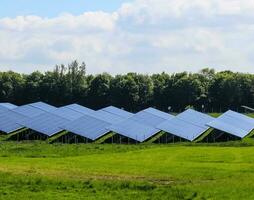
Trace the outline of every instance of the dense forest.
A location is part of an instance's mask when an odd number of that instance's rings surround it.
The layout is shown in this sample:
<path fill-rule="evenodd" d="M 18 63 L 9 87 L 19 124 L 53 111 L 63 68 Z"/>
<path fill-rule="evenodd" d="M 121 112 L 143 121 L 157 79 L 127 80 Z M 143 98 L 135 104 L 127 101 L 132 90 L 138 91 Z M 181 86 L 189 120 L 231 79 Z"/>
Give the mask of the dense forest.
<path fill-rule="evenodd" d="M 199 110 L 210 112 L 221 112 L 228 109 L 239 110 L 243 104 L 254 108 L 254 74 L 234 73 L 230 71 L 216 72 L 212 69 L 206 68 L 197 73 L 189 73 L 185 72 L 170 74 L 164 73 L 149 75 L 130 73 L 123 75 L 112 76 L 106 73 L 95 75 L 87 75 L 85 63 L 79 64 L 76 60 L 67 66 L 63 65 L 57 65 L 54 70 L 43 73 L 37 71 L 30 74 L 21 74 L 10 71 L 6 72 L 0 72 L 0 102 L 11 102 L 19 105 L 37 101 L 43 101 L 58 106 L 74 103 L 78 103 L 85 106 L 96 109 L 109 105 L 113 105 L 134 112 L 150 106 L 166 111 L 170 108 L 171 111 L 178 112 L 188 107 L 193 107 Z"/>

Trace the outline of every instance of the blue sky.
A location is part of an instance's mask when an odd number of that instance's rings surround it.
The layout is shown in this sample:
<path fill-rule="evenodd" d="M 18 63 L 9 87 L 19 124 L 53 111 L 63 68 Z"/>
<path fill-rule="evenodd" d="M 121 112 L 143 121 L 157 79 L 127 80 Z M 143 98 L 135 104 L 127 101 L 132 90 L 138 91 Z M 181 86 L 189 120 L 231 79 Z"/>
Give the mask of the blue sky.
<path fill-rule="evenodd" d="M 0 71 L 12 70 L 27 73 L 37 70 L 44 71 L 51 70 L 57 64 L 67 64 L 76 59 L 80 62 L 86 62 L 88 73 L 95 74 L 105 72 L 115 74 L 131 72 L 146 73 L 159 73 L 164 71 L 170 73 L 184 71 L 196 72 L 205 67 L 211 67 L 218 71 L 228 70 L 254 73 L 254 59 L 253 55 L 254 49 L 254 1 L 246 0 L 197 0 L 191 1 L 181 0 L 47 0 L 0 0 Z"/>
<path fill-rule="evenodd" d="M 60 14 L 65 12 L 70 13 L 77 15 L 81 14 L 87 11 L 103 11 L 110 12 L 114 11 L 120 7 L 124 2 L 129 2 L 132 0 L 74 0 L 1 0 L 0 13 L 0 17 L 13 17 L 21 15 L 37 15 L 43 17 L 54 17 Z"/>

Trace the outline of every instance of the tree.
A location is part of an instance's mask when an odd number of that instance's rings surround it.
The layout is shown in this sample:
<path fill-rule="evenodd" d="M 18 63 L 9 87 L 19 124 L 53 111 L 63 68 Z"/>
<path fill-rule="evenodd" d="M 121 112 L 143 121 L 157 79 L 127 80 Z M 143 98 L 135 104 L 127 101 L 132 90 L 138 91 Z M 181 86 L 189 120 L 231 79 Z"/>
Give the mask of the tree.
<path fill-rule="evenodd" d="M 23 86 L 24 88 L 24 79 L 23 75 L 10 71 L 6 72 L 1 72 L 0 75 L 0 101 L 3 102 L 10 102 L 18 104 L 23 103 L 23 99 L 22 99 L 24 95 Z"/>
<path fill-rule="evenodd" d="M 106 106 L 111 104 L 134 112 L 138 111 L 150 106 L 158 108 L 167 112 L 169 106 L 172 107 L 172 111 L 178 112 L 188 107 L 193 107 L 196 109 L 204 111 L 214 111 L 221 112 L 230 109 L 239 110 L 243 104 L 254 108 L 254 75 L 245 73 L 236 73 L 229 71 L 225 71 L 216 73 L 213 69 L 205 68 L 196 73 L 188 73 L 186 72 L 171 74 L 164 73 L 151 75 L 146 75 L 134 73 L 112 76 L 106 73 L 95 75 L 86 75 L 86 67 L 85 63 L 79 64 L 76 60 L 66 66 L 62 64 L 55 66 L 54 70 L 43 73 L 37 71 L 27 75 L 16 73 L 11 71 L 5 72 L 0 72 L 0 102 L 11 102 L 19 105 L 39 101 L 44 101 L 53 105 L 60 106 L 72 103 L 78 103 L 96 109 Z M 205 109 L 201 106 L 204 105 Z"/>
<path fill-rule="evenodd" d="M 32 73 L 28 75 L 25 75 L 24 77 L 25 81 L 24 86 L 24 94 L 25 94 L 23 98 L 24 98 L 23 101 L 29 103 L 29 102 L 40 101 L 41 99 L 41 93 L 40 89 L 42 80 L 43 78 L 43 74 L 38 71 Z"/>
<path fill-rule="evenodd" d="M 88 101 L 88 105 L 93 108 L 96 109 L 106 106 L 107 106 L 111 103 L 109 103 L 110 83 L 112 78 L 111 75 L 110 75 L 106 73 L 102 73 L 104 74 L 97 75 L 91 82 L 89 86 L 88 95 L 87 94 Z"/>
<path fill-rule="evenodd" d="M 136 111 L 137 104 L 139 96 L 139 90 L 138 86 L 133 77 L 131 74 L 126 74 L 128 75 L 118 75 L 111 81 L 110 92 L 110 97 L 112 105 L 125 108 L 127 110 L 132 111 Z"/>
<path fill-rule="evenodd" d="M 168 107 L 171 106 L 170 98 L 168 95 L 170 94 L 170 90 L 172 85 L 172 81 L 171 77 L 167 74 L 163 72 L 164 73 L 159 74 L 155 74 L 151 76 L 153 83 L 153 95 L 152 100 L 153 100 L 152 104 L 157 108 L 166 111 L 168 111 Z M 168 91 L 166 90 L 169 89 Z"/>

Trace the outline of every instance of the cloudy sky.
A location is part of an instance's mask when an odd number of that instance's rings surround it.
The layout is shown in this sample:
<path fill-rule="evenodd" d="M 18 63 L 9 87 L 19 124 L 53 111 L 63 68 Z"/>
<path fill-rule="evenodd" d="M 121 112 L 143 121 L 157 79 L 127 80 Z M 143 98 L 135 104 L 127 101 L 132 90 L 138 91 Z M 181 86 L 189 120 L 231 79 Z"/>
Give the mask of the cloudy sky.
<path fill-rule="evenodd" d="M 26 73 L 36 70 L 46 71 L 52 69 L 55 64 L 68 63 L 75 59 L 86 62 L 88 71 L 94 74 L 104 72 L 115 74 L 124 73 L 132 71 L 144 73 L 191 71 L 195 72 L 205 67 L 211 67 L 217 70 L 229 70 L 254 73 L 254 1 L 248 0 L 126 0 L 53 0 L 36 1 L 32 0 L 1 0 L 0 15 L 0 70 L 13 70 Z"/>

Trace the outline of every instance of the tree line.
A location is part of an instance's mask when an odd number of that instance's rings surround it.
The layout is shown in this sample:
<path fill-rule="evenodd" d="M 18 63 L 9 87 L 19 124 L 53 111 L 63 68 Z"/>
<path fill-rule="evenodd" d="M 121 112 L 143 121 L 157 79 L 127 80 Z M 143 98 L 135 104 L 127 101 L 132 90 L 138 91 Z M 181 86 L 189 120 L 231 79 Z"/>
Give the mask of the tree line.
<path fill-rule="evenodd" d="M 149 75 L 131 73 L 113 76 L 107 73 L 95 75 L 86 75 L 86 63 L 79 64 L 76 60 L 68 65 L 56 65 L 54 70 L 43 73 L 37 71 L 30 74 L 22 74 L 11 71 L 5 72 L 0 72 L 0 102 L 11 102 L 18 105 L 39 101 L 43 101 L 56 106 L 60 106 L 72 103 L 77 103 L 94 109 L 98 109 L 109 105 L 113 105 L 134 112 L 151 106 L 166 111 L 178 112 L 190 107 L 209 112 L 222 112 L 230 109 L 239 110 L 243 104 L 254 108 L 254 74 L 242 73 L 236 73 L 229 71 L 215 72 L 215 70 L 207 68 L 201 70 L 197 73 L 189 73 L 185 72 L 172 74 L 164 73 Z"/>

